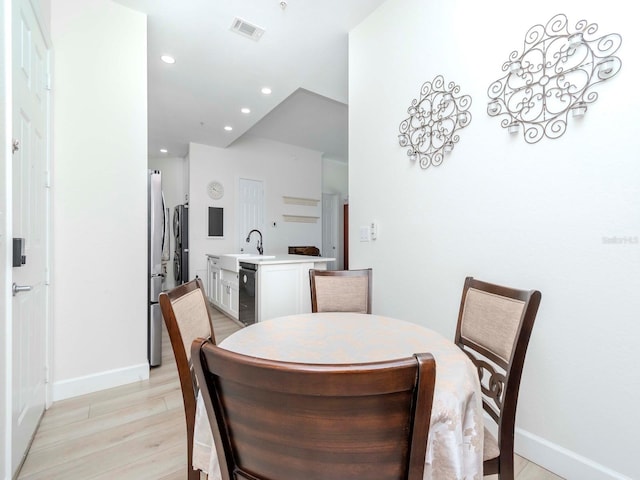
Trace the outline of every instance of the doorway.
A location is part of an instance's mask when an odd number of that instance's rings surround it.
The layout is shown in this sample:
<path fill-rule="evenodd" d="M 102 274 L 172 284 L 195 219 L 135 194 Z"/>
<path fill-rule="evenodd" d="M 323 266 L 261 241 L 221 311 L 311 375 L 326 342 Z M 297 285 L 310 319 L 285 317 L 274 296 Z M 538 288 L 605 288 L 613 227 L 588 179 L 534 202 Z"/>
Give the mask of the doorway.
<path fill-rule="evenodd" d="M 251 230 L 256 229 L 262 232 L 264 228 L 264 189 L 262 181 L 246 179 L 241 178 L 239 181 L 239 202 L 238 209 L 239 213 L 238 222 L 237 243 L 239 252 L 253 253 L 258 254 L 255 244 L 248 244 L 246 240 L 248 235 Z M 251 241 L 258 241 L 257 236 L 252 236 Z"/>
<path fill-rule="evenodd" d="M 327 269 L 332 270 L 340 269 L 342 264 L 341 257 L 341 250 L 339 244 L 339 223 L 338 194 L 332 193 L 322 193 L 322 255 L 326 257 L 332 257 L 337 260 L 327 263 Z"/>

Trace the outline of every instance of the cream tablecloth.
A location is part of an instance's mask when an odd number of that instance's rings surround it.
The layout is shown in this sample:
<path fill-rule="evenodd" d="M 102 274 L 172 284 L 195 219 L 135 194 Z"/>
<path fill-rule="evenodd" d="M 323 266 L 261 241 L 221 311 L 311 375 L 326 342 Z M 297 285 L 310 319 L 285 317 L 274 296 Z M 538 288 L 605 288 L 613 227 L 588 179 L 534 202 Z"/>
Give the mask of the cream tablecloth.
<path fill-rule="evenodd" d="M 386 360 L 410 356 L 415 353 L 428 352 L 434 356 L 437 370 L 424 476 L 428 480 L 482 479 L 483 419 L 479 380 L 473 364 L 455 344 L 434 331 L 415 324 L 383 316 L 345 313 L 310 313 L 277 318 L 252 325 L 237 332 L 220 343 L 221 347 L 236 352 L 274 360 L 314 363 L 355 363 Z M 209 480 L 217 480 L 221 478 L 213 441 L 202 399 L 198 398 L 195 430 L 193 459 L 194 467 L 209 473 Z"/>

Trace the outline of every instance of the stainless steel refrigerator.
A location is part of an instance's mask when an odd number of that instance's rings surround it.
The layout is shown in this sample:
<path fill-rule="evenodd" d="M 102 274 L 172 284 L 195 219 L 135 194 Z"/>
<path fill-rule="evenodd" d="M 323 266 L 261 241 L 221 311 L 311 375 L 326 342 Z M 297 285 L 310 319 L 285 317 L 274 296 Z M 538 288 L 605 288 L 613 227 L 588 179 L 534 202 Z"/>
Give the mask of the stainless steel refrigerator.
<path fill-rule="evenodd" d="M 150 366 L 160 366 L 162 358 L 162 316 L 158 300 L 159 295 L 162 291 L 165 277 L 163 269 L 163 258 L 169 250 L 168 245 L 168 236 L 167 232 L 168 224 L 162 191 L 162 181 L 161 172 L 156 170 L 149 170 L 148 181 L 148 304 L 148 327 L 147 344 L 148 358 Z"/>
<path fill-rule="evenodd" d="M 177 286 L 189 281 L 189 271 L 188 267 L 189 263 L 188 218 L 188 204 L 183 205 L 177 205 L 174 210 L 173 223 L 175 247 L 174 258 L 174 278 Z"/>

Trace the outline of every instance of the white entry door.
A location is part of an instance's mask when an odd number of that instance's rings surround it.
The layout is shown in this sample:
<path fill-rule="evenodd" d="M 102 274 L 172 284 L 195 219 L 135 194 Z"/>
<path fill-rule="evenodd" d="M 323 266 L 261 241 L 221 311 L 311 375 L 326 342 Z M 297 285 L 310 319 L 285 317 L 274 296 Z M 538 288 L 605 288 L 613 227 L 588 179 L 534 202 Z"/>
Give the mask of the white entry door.
<path fill-rule="evenodd" d="M 256 247 L 259 237 L 257 233 L 251 235 L 250 243 L 246 242 L 247 236 L 251 230 L 256 229 L 263 231 L 264 223 L 264 190 L 262 181 L 246 179 L 239 179 L 239 197 L 238 240 L 239 252 L 258 254 Z"/>
<path fill-rule="evenodd" d="M 330 194 L 322 193 L 322 255 L 325 257 L 331 257 L 336 258 L 336 261 L 328 262 L 327 269 L 335 271 L 341 263 L 339 257 L 338 229 L 339 227 L 338 194 Z"/>
<path fill-rule="evenodd" d="M 12 472 L 16 471 L 22 462 L 45 408 L 46 396 L 47 332 L 49 291 L 48 287 L 49 223 L 48 149 L 49 75 L 49 50 L 29 0 L 13 0 L 12 24 L 13 136 L 15 145 L 12 161 L 13 176 L 12 185 L 13 237 L 24 239 L 22 265 L 12 267 L 13 296 L 12 307 L 12 322 L 13 340 L 11 403 L 12 407 Z"/>

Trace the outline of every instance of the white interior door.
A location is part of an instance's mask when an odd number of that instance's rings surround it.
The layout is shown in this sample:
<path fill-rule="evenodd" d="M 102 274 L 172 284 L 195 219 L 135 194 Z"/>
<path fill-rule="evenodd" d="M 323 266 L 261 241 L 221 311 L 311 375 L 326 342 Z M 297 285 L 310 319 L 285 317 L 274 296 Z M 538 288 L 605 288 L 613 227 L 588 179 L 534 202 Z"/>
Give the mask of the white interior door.
<path fill-rule="evenodd" d="M 239 252 L 258 254 L 256 247 L 259 237 L 256 233 L 251 236 L 251 242 L 247 244 L 246 240 L 247 236 L 251 230 L 257 229 L 263 232 L 264 222 L 264 190 L 262 181 L 243 179 L 239 179 L 239 195 L 238 242 Z"/>
<path fill-rule="evenodd" d="M 12 268 L 12 279 L 16 293 L 13 297 L 12 308 L 13 353 L 12 358 L 12 473 L 20 466 L 45 408 L 46 396 L 45 388 L 47 356 L 49 221 L 48 164 L 49 52 L 30 0 L 13 0 L 12 24 L 13 60 L 13 137 L 18 143 L 12 158 L 13 179 L 12 186 L 13 236 L 24 239 L 24 264 Z"/>
<path fill-rule="evenodd" d="M 339 242 L 338 237 L 339 223 L 338 194 L 328 194 L 322 193 L 322 256 L 327 257 L 334 257 L 337 261 L 328 262 L 327 269 L 334 270 L 338 268 L 339 263 Z"/>

